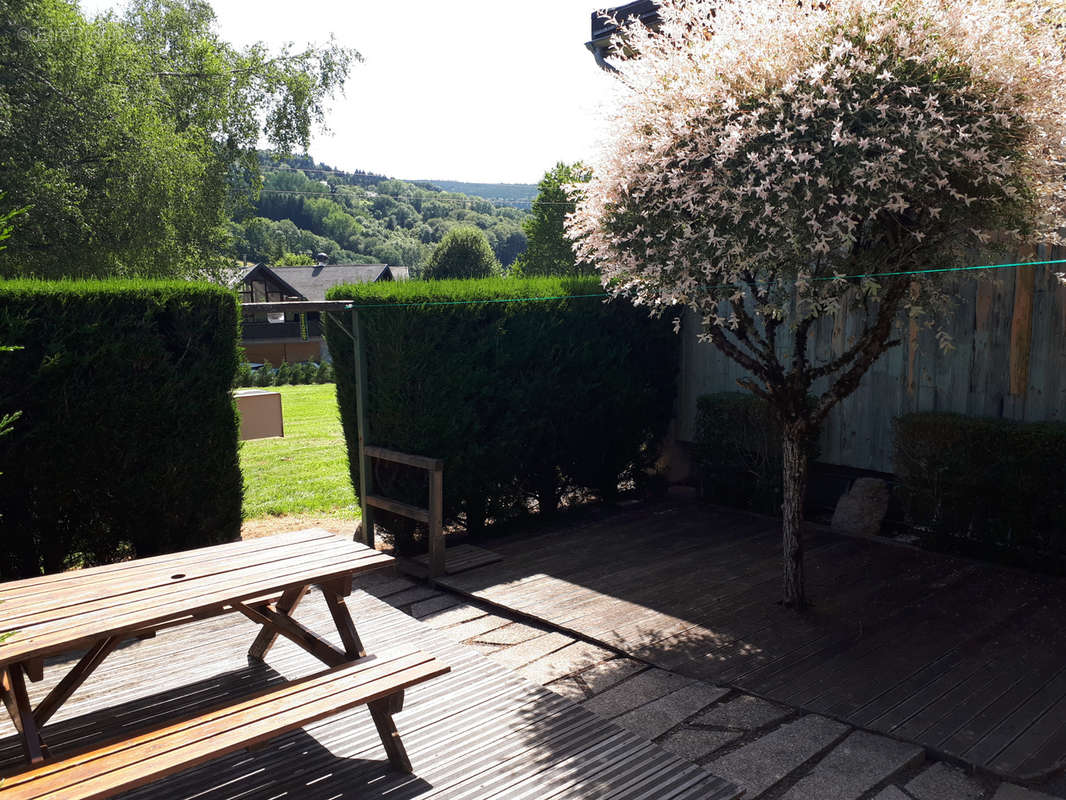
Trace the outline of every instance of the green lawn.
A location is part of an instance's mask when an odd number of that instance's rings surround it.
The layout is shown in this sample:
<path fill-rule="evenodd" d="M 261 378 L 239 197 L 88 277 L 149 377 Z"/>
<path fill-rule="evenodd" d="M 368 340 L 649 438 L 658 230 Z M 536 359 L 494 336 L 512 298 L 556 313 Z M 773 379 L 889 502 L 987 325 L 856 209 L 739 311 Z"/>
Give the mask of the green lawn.
<path fill-rule="evenodd" d="M 359 517 L 359 512 L 349 478 L 347 452 L 338 413 L 333 384 L 272 387 L 282 395 L 285 438 L 252 440 L 242 443 L 240 457 L 245 486 L 243 508 L 245 520 L 277 515 L 314 515 L 324 517 L 348 518 Z"/>

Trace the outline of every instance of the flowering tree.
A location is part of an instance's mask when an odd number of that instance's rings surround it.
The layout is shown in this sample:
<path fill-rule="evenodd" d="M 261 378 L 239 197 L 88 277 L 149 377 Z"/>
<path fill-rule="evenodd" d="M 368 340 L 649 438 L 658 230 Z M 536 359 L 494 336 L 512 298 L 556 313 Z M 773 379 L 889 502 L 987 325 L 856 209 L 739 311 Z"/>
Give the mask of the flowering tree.
<path fill-rule="evenodd" d="M 805 606 L 801 525 L 807 473 L 804 442 L 889 346 L 899 317 L 937 311 L 949 300 L 934 275 L 907 274 L 925 267 L 962 263 L 968 251 L 1006 237 L 1014 244 L 1055 241 L 1057 228 L 1066 223 L 1066 80 L 1061 4 L 1016 0 L 831 0 L 816 7 L 792 1 L 663 0 L 659 29 L 626 26 L 613 137 L 567 226 L 579 258 L 598 264 L 609 291 L 661 311 L 676 306 L 689 306 L 702 320 L 701 336 L 750 373 L 740 384 L 769 402 L 784 429 L 784 603 Z M 817 321 L 844 308 L 861 313 L 866 325 L 848 348 L 821 360 L 807 345 Z"/>

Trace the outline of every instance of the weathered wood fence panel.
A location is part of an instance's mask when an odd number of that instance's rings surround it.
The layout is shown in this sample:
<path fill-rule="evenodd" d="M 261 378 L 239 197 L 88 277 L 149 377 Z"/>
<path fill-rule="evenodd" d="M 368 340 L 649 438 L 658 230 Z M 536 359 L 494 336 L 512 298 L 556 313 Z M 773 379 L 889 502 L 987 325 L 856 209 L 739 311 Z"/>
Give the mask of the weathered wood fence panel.
<path fill-rule="evenodd" d="M 1066 264 L 997 269 L 981 280 L 968 273 L 945 276 L 960 300 L 944 327 L 953 337 L 955 350 L 946 354 L 939 349 L 933 329 L 903 319 L 897 334 L 902 344 L 888 351 L 870 370 L 859 389 L 832 412 L 822 433 L 822 462 L 892 472 L 892 419 L 912 411 L 950 411 L 976 416 L 1000 417 L 1027 421 L 1066 420 L 1066 288 L 1055 276 Z M 698 342 L 698 319 L 689 311 L 682 333 L 682 368 L 679 403 L 679 437 L 686 442 L 693 437 L 696 399 L 705 393 L 738 390 L 736 380 L 745 373 L 710 344 Z M 863 320 L 843 312 L 814 328 L 812 345 L 820 360 L 839 353 L 852 341 Z M 1066 248 L 1039 248 L 1038 260 L 1066 258 Z"/>

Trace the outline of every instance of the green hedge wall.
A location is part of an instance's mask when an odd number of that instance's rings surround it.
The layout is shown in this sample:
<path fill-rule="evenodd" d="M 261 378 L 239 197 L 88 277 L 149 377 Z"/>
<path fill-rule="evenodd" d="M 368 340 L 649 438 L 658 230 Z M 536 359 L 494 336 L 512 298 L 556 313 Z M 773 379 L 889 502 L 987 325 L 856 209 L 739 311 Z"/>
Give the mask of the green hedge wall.
<path fill-rule="evenodd" d="M 497 517 L 521 507 L 524 497 L 537 496 L 544 511 L 554 511 L 557 494 L 565 487 L 586 487 L 610 498 L 621 479 L 638 476 L 657 454 L 656 447 L 671 418 L 680 346 L 668 319 L 650 319 L 646 310 L 622 301 L 605 302 L 596 279 L 495 279 L 348 285 L 330 290 L 330 299 L 351 299 L 359 307 L 367 334 L 369 440 L 372 444 L 445 459 L 445 516 L 466 513 L 468 528 L 478 531 L 487 515 Z M 350 453 L 357 453 L 352 342 L 330 317 L 326 330 L 337 376 L 338 399 Z M 410 502 L 426 503 L 422 482 L 408 476 L 387 487 L 390 492 L 411 492 Z M 358 492 L 358 460 L 352 457 L 352 478 Z M 388 469 L 374 477 L 384 487 L 389 481 Z M 538 298 L 519 302 L 499 302 L 513 298 Z M 343 315 L 344 325 L 350 330 L 350 314 Z"/>
<path fill-rule="evenodd" d="M 242 482 L 238 460 L 238 425 L 229 390 L 237 365 L 238 312 L 235 294 L 213 285 L 177 282 L 56 282 L 0 281 L 0 342 L 23 348 L 0 356 L 0 412 L 22 411 L 12 433 L 0 439 L 0 573 L 5 578 L 105 562 L 130 555 L 143 556 L 235 539 L 239 534 Z"/>
<path fill-rule="evenodd" d="M 769 405 L 762 399 L 746 392 L 721 392 L 701 396 L 697 400 L 693 454 L 702 494 L 711 502 L 776 515 L 780 515 L 783 498 L 783 435 L 781 426 L 772 415 Z M 808 457 L 814 461 L 818 456 L 818 443 L 815 435 L 808 444 Z"/>
<path fill-rule="evenodd" d="M 972 542 L 987 556 L 992 550 L 1066 555 L 1066 423 L 1021 423 L 1008 420 L 977 418 L 945 413 L 907 414 L 895 420 L 894 469 L 902 483 L 900 492 L 910 524 L 942 538 Z"/>

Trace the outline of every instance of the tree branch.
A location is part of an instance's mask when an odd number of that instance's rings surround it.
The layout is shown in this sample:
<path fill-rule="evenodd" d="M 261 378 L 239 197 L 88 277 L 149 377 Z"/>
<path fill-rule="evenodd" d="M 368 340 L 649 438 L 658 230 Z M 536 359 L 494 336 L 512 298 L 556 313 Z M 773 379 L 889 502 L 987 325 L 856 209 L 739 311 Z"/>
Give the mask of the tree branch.
<path fill-rule="evenodd" d="M 815 425 L 820 424 L 835 405 L 853 392 L 858 387 L 863 376 L 874 362 L 888 347 L 899 343 L 898 340 L 890 343 L 888 339 L 901 303 L 910 283 L 906 278 L 901 276 L 890 281 L 888 289 L 882 296 L 875 324 L 866 330 L 851 355 L 852 364 L 821 397 L 811 417 L 811 422 Z"/>

